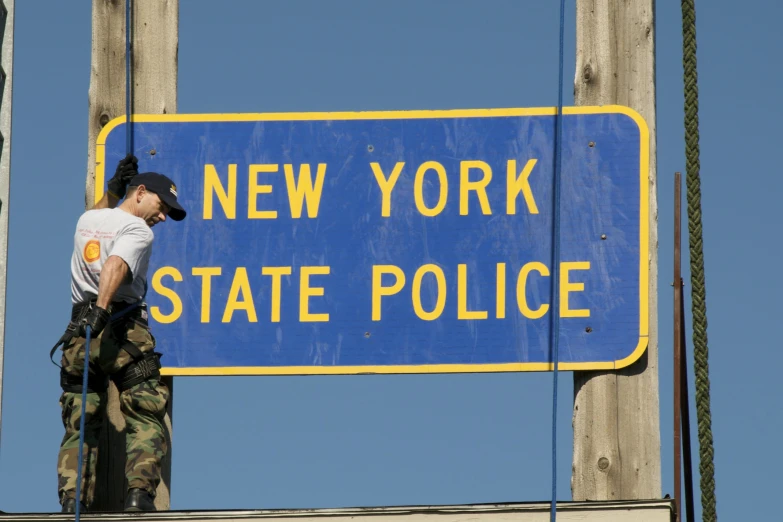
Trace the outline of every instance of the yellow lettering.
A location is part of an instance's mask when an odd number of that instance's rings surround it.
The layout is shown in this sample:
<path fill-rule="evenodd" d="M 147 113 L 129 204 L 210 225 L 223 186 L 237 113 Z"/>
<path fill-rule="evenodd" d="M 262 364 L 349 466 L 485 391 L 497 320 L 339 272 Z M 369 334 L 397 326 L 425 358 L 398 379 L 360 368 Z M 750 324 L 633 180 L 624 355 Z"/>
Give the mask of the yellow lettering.
<path fill-rule="evenodd" d="M 405 162 L 397 162 L 391 174 L 387 180 L 378 163 L 373 162 L 370 164 L 382 194 L 382 217 L 390 217 L 391 197 L 392 191 L 402 171 Z"/>
<path fill-rule="evenodd" d="M 300 272 L 300 322 L 327 322 L 329 319 L 329 313 L 315 314 L 309 312 L 309 297 L 314 296 L 324 296 L 324 289 L 321 287 L 310 287 L 309 279 L 310 275 L 328 275 L 330 272 L 330 267 L 326 266 L 302 266 Z"/>
<path fill-rule="evenodd" d="M 175 291 L 162 285 L 161 279 L 166 276 L 171 276 L 175 282 L 181 282 L 183 278 L 180 272 L 176 268 L 169 266 L 158 268 L 153 276 L 152 281 L 152 288 L 160 295 L 167 298 L 171 301 L 173 310 L 170 314 L 166 315 L 161 312 L 159 307 L 153 306 L 149 309 L 154 320 L 162 324 L 168 324 L 174 322 L 181 316 L 183 309 L 181 299 Z"/>
<path fill-rule="evenodd" d="M 211 280 L 212 276 L 220 276 L 222 271 L 220 267 L 192 267 L 192 275 L 202 277 L 202 288 L 201 311 L 201 316 L 200 321 L 203 323 L 209 323 L 210 319 L 211 305 L 210 306 L 211 294 Z"/>
<path fill-rule="evenodd" d="M 271 300 L 271 323 L 280 322 L 281 300 L 281 276 L 286 275 L 292 275 L 292 267 L 262 267 L 262 275 L 268 275 L 272 277 Z"/>
<path fill-rule="evenodd" d="M 278 164 L 250 164 L 249 169 L 248 200 L 248 219 L 277 219 L 277 210 L 265 210 L 261 211 L 257 210 L 257 196 L 260 194 L 272 194 L 272 185 L 264 184 L 258 184 L 257 173 L 274 173 L 278 171 Z"/>
<path fill-rule="evenodd" d="M 394 265 L 373 265 L 372 286 L 372 321 L 379 321 L 381 318 L 381 300 L 382 296 L 390 296 L 399 293 L 402 289 L 405 283 L 405 276 L 402 270 L 398 267 Z M 393 274 L 395 277 L 395 283 L 391 286 L 386 287 L 382 286 L 382 277 L 384 273 Z"/>
<path fill-rule="evenodd" d="M 468 198 L 469 191 L 476 191 L 482 211 L 483 215 L 491 215 L 491 210 L 486 192 L 486 188 L 492 178 L 492 172 L 490 166 L 486 163 L 482 161 L 460 161 L 460 215 L 468 215 Z M 469 171 L 472 169 L 480 169 L 483 173 L 482 180 L 474 181 L 469 181 Z"/>
<path fill-rule="evenodd" d="M 505 318 L 506 314 L 506 263 L 498 263 L 497 266 L 496 291 L 496 318 L 501 319 Z"/>
<path fill-rule="evenodd" d="M 418 210 L 422 215 L 430 217 L 437 216 L 445 207 L 447 201 L 448 187 L 448 181 L 445 169 L 441 164 L 435 161 L 429 161 L 422 164 L 417 170 L 414 182 L 414 197 L 416 206 Z M 440 189 L 439 198 L 436 206 L 432 208 L 428 208 L 424 202 L 423 185 L 424 176 L 429 169 L 435 170 L 439 179 Z"/>
<path fill-rule="evenodd" d="M 284 168 L 291 212 L 293 218 L 301 218 L 303 204 L 306 198 L 308 218 L 313 218 L 317 217 L 323 186 L 324 178 L 327 164 L 319 163 L 317 169 L 315 187 L 313 185 L 311 174 L 311 169 L 309 164 L 302 164 L 299 169 L 298 184 L 294 177 L 293 165 L 285 163 Z"/>
<path fill-rule="evenodd" d="M 458 282 L 457 286 L 458 298 L 458 319 L 487 319 L 488 315 L 488 311 L 467 311 L 467 264 L 458 264 Z"/>
<path fill-rule="evenodd" d="M 569 309 L 569 292 L 584 291 L 584 283 L 571 283 L 569 280 L 569 271 L 574 270 L 590 270 L 590 261 L 582 262 L 562 262 L 560 266 L 560 317 L 590 317 L 590 309 Z"/>
<path fill-rule="evenodd" d="M 257 322 L 257 317 L 254 305 L 246 268 L 239 266 L 236 270 L 222 320 L 223 324 L 231 321 L 234 311 L 239 310 L 245 310 L 248 316 L 249 322 Z M 237 300 L 241 291 L 244 298 L 241 302 Z"/>
<path fill-rule="evenodd" d="M 223 186 L 217 172 L 215 166 L 211 164 L 205 164 L 204 182 L 203 219 L 207 220 L 213 218 L 213 195 L 217 195 L 219 201 L 227 219 L 235 219 L 236 215 L 236 164 L 230 164 L 228 167 L 228 191 Z"/>
<path fill-rule="evenodd" d="M 446 296 L 446 282 L 444 273 L 441 268 L 433 264 L 427 264 L 420 267 L 416 272 L 414 276 L 412 288 L 412 299 L 414 310 L 417 316 L 424 320 L 431 321 L 437 319 L 441 314 L 445 306 Z M 430 272 L 435 275 L 437 283 L 437 297 L 434 309 L 427 313 L 423 308 L 421 300 L 421 287 L 423 276 Z"/>
<path fill-rule="evenodd" d="M 517 283 L 517 303 L 521 314 L 525 317 L 532 319 L 538 319 L 544 316 L 549 308 L 549 304 L 543 304 L 536 310 L 531 310 L 527 304 L 526 293 L 526 284 L 529 273 L 534 270 L 543 276 L 550 276 L 548 268 L 543 264 L 539 262 L 531 262 L 524 265 L 520 271 Z"/>
<path fill-rule="evenodd" d="M 539 213 L 529 182 L 529 177 L 538 160 L 535 159 L 529 159 L 517 178 L 516 173 L 516 160 L 509 160 L 507 166 L 507 214 L 512 215 L 516 214 L 516 202 L 518 194 L 522 192 L 530 214 L 537 214 Z"/>

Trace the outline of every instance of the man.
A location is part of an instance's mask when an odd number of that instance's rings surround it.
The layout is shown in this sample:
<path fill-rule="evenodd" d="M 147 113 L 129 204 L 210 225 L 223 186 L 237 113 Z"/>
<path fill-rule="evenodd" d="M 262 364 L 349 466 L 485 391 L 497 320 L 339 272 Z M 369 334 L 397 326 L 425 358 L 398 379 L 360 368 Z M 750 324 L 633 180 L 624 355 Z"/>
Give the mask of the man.
<path fill-rule="evenodd" d="M 108 191 L 92 210 L 85 212 L 77 222 L 71 265 L 72 316 L 68 328 L 58 344 L 63 344 L 61 375 L 62 394 L 60 400 L 65 431 L 58 457 L 58 491 L 63 513 L 75 512 L 82 386 L 87 325 L 91 330 L 86 409 L 80 511 L 86 511 L 94 499 L 98 439 L 106 406 L 106 394 L 109 378 L 115 383 L 120 393 L 121 412 L 126 422 L 126 474 L 128 491 L 124 511 L 154 511 L 154 497 L 160 480 L 161 462 L 167 451 L 163 421 L 170 392 L 160 378 L 160 354 L 154 351 L 155 341 L 149 330 L 145 299 L 148 267 L 154 235 L 151 228 L 169 217 L 178 222 L 187 214 L 177 200 L 176 186 L 168 177 L 154 172 L 138 173 L 136 158 L 130 155 L 119 162 L 115 175 L 108 183 Z"/>

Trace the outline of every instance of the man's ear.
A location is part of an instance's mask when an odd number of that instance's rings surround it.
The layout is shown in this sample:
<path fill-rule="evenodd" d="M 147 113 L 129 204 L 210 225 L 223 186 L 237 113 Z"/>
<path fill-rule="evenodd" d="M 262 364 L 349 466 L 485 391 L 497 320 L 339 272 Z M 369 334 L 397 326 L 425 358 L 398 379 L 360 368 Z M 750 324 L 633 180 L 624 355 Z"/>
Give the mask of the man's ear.
<path fill-rule="evenodd" d="M 146 192 L 146 187 L 143 185 L 138 185 L 136 188 L 136 192 L 135 194 L 137 203 L 139 203 Z"/>

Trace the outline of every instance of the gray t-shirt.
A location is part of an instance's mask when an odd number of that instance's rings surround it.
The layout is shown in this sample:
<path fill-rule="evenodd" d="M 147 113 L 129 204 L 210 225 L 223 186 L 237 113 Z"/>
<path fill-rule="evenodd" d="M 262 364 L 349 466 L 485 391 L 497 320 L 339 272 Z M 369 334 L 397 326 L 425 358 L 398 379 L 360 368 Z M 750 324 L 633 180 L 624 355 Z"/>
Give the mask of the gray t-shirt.
<path fill-rule="evenodd" d="M 74 247 L 71 264 L 71 287 L 73 304 L 87 300 L 87 293 L 98 296 L 100 273 L 109 256 L 118 256 L 126 262 L 132 275 L 131 283 L 123 283 L 111 301 L 135 302 L 143 299 L 146 287 L 147 273 L 154 235 L 152 231 L 145 221 L 119 208 L 86 211 L 79 219 L 74 237 Z"/>

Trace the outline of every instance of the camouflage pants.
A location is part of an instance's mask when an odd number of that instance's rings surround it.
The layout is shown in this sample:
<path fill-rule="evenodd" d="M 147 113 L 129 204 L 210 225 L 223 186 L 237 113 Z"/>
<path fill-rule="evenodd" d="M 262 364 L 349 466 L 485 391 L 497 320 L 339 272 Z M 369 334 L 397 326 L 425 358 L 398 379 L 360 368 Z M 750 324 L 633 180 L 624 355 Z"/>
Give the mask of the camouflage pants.
<path fill-rule="evenodd" d="M 161 461 L 168 451 L 164 430 L 163 422 L 170 391 L 159 379 L 153 378 L 121 392 L 119 399 L 121 412 L 126 423 L 126 462 L 125 471 L 128 488 L 143 488 L 155 496 L 160 479 Z M 154 340 L 147 329 L 132 321 L 127 321 L 122 324 L 107 327 L 98 339 L 91 340 L 89 374 L 97 376 L 114 373 L 132 361 L 130 355 L 120 347 L 128 340 L 144 353 L 154 350 Z M 82 404 L 81 393 L 63 392 L 60 398 L 63 425 L 65 430 L 58 456 L 58 491 L 61 501 L 65 498 L 74 498 L 76 494 L 80 420 Z M 107 393 L 87 393 L 81 491 L 87 507 L 94 501 L 98 440 L 106 411 Z M 85 338 L 76 337 L 63 348 L 62 367 L 70 375 L 83 377 Z"/>

